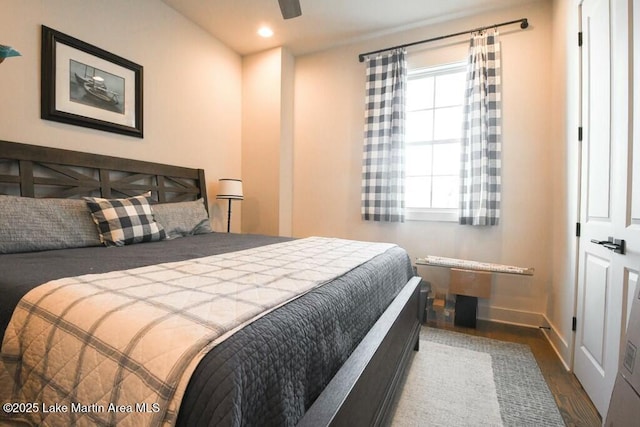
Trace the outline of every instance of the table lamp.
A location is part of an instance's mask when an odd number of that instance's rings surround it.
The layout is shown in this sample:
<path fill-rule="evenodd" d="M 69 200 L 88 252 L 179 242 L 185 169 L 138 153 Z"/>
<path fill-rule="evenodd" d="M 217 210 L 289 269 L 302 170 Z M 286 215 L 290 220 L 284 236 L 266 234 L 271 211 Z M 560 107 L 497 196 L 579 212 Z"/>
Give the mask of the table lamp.
<path fill-rule="evenodd" d="M 219 180 L 217 199 L 228 199 L 228 217 L 227 232 L 230 232 L 231 212 L 231 204 L 232 200 L 243 200 L 243 192 L 242 181 L 238 179 L 223 178 Z"/>

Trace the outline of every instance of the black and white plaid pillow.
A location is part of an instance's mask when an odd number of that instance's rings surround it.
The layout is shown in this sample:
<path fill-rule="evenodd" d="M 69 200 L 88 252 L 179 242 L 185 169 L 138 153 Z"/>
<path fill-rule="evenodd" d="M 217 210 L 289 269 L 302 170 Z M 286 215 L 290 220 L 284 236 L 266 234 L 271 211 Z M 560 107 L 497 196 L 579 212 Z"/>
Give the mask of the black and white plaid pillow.
<path fill-rule="evenodd" d="M 137 243 L 162 240 L 167 236 L 161 225 L 155 221 L 147 195 L 143 195 L 124 199 L 111 199 L 84 197 L 87 205 L 91 212 L 94 221 L 97 225 L 101 241 L 107 246 L 120 246 Z"/>

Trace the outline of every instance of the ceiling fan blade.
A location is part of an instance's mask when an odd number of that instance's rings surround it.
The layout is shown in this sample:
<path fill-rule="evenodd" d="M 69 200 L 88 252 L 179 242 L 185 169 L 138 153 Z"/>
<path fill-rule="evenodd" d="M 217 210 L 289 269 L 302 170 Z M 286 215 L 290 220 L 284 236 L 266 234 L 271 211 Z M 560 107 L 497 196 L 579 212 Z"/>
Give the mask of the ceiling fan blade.
<path fill-rule="evenodd" d="M 301 8 L 299 0 L 278 0 L 282 15 L 284 19 L 289 19 L 297 17 L 302 14 Z"/>

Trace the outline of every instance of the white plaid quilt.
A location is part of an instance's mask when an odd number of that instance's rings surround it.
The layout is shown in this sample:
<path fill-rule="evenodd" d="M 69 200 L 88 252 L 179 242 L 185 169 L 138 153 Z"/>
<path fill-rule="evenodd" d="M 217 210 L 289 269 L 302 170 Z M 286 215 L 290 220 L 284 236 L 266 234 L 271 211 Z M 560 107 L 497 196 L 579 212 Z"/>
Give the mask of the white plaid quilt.
<path fill-rule="evenodd" d="M 0 412 L 0 423 L 8 411 L 33 424 L 53 426 L 65 425 L 90 426 L 100 425 L 137 426 L 171 425 L 175 422 L 181 399 L 193 370 L 207 351 L 243 326 L 310 290 L 343 274 L 389 249 L 394 245 L 314 237 L 225 254 L 120 271 L 55 280 L 34 289 L 23 298 L 16 309 L 5 335 L 1 353 L 3 362 L 0 366 L 0 403 L 15 403 Z"/>

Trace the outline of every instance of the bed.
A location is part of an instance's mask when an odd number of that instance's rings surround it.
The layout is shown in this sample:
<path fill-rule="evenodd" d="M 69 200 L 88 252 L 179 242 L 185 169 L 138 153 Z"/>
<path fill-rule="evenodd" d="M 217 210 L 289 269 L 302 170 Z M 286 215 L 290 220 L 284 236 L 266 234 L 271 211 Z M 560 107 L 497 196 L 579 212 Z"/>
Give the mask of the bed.
<path fill-rule="evenodd" d="M 404 250 L 393 245 L 314 237 L 299 239 L 268 236 L 215 233 L 208 229 L 205 177 L 201 170 L 3 141 L 0 143 L 0 212 L 0 235 L 0 243 L 10 241 L 0 256 L 0 336 L 3 340 L 1 370 L 13 380 L 0 382 L 0 400 L 3 404 L 0 421 L 54 424 L 70 421 L 78 425 L 332 425 L 384 425 L 389 419 L 396 394 L 413 351 L 418 350 L 420 283 Z M 129 236 L 104 233 L 93 214 L 104 213 L 103 203 L 136 202 L 144 197 L 160 227 L 145 234 L 143 241 L 121 243 Z M 155 333 L 155 323 L 141 323 L 144 310 L 168 310 L 168 295 L 180 293 L 177 323 Z M 81 217 L 49 236 L 50 202 L 55 199 Z M 145 365 L 107 340 L 121 341 L 123 348 L 142 341 Z M 9 235 L 40 214 L 37 236 Z M 202 327 L 201 312 L 217 314 L 232 310 L 236 320 L 210 320 Z M 84 329 L 68 320 L 73 313 L 80 324 L 95 315 L 101 320 Z M 173 357 L 180 361 L 181 370 L 158 362 Z M 83 307 L 85 301 L 96 300 L 98 305 Z M 192 292 L 205 297 L 193 303 Z M 167 372 L 160 382 L 156 372 Z M 267 277 L 267 285 L 255 281 Z M 221 285 L 234 290 L 221 292 Z"/>

